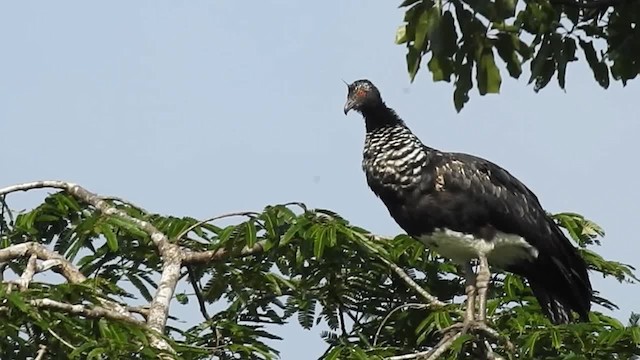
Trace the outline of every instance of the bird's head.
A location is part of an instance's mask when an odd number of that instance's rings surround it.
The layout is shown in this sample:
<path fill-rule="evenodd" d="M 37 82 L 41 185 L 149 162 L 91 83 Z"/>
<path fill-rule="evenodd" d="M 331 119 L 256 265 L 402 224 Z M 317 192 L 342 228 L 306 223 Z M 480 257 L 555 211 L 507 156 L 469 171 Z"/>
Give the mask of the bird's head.
<path fill-rule="evenodd" d="M 344 109 L 345 116 L 352 109 L 360 112 L 364 109 L 374 107 L 382 103 L 381 95 L 377 88 L 368 80 L 363 79 L 354 81 L 352 84 L 347 84 L 348 90 L 347 100 Z"/>

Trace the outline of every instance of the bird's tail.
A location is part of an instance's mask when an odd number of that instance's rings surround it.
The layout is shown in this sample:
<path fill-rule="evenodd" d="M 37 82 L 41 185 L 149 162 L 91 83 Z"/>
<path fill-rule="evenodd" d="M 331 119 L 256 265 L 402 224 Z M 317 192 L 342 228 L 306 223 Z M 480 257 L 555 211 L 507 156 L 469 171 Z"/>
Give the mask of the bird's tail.
<path fill-rule="evenodd" d="M 529 273 L 527 277 L 532 290 L 546 316 L 555 324 L 568 323 L 572 321 L 571 311 L 575 311 L 579 316 L 579 321 L 587 321 L 591 306 L 592 294 L 592 289 L 588 275 L 586 263 L 575 248 L 568 241 L 564 242 L 558 242 L 566 244 L 563 249 L 552 254 L 540 254 L 535 268 L 540 269 L 534 274 Z"/>

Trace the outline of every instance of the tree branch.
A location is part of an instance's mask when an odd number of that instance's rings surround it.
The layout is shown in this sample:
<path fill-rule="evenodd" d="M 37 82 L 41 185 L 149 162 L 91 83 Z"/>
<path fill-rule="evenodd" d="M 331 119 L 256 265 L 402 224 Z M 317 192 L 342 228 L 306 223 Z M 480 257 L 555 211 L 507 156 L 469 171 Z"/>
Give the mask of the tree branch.
<path fill-rule="evenodd" d="M 428 351 L 424 351 L 415 353 L 393 356 L 385 358 L 385 360 L 405 360 L 414 359 L 433 360 L 437 359 L 445 352 L 450 348 L 454 341 L 458 339 L 462 335 L 463 334 L 459 332 L 450 336 L 445 336 L 438 344 Z"/>
<path fill-rule="evenodd" d="M 183 262 L 185 264 L 194 264 L 205 263 L 213 261 L 218 261 L 233 255 L 228 249 L 221 248 L 216 250 L 202 251 L 195 252 L 186 249 Z M 265 241 L 258 241 L 251 247 L 245 247 L 235 255 L 239 257 L 242 257 L 260 253 L 264 250 Z"/>
<path fill-rule="evenodd" d="M 46 260 L 42 265 L 42 272 L 54 266 L 59 266 L 61 273 L 70 283 L 80 283 L 86 280 L 86 277 L 74 266 L 61 255 L 48 249 L 43 245 L 33 242 L 27 242 L 0 249 L 0 262 L 3 262 L 20 258 L 34 255 L 41 260 Z"/>
<path fill-rule="evenodd" d="M 91 205 L 104 215 L 118 217 L 135 225 L 149 235 L 152 241 L 157 248 L 163 261 L 163 269 L 161 279 L 155 295 L 150 305 L 149 315 L 147 321 L 148 326 L 153 330 L 163 333 L 169 313 L 169 305 L 177 284 L 183 256 L 180 247 L 170 242 L 167 236 L 149 222 L 132 217 L 125 212 L 114 207 L 101 197 L 76 184 L 68 182 L 51 180 L 45 180 L 14 185 L 0 189 L 0 196 L 14 192 L 45 188 L 55 188 L 63 190 L 75 197 Z M 151 345 L 158 349 L 173 352 L 169 345 L 163 339 L 153 337 Z"/>
<path fill-rule="evenodd" d="M 25 291 L 28 287 L 32 280 L 37 270 L 37 261 L 38 259 L 36 254 L 32 254 L 29 259 L 25 270 L 18 281 L 18 284 L 20 291 Z"/>
<path fill-rule="evenodd" d="M 106 318 L 112 320 L 121 321 L 133 325 L 144 327 L 145 323 L 141 321 L 122 314 L 116 311 L 110 310 L 100 306 L 95 306 L 91 308 L 88 308 L 82 305 L 75 305 L 54 300 L 47 298 L 35 299 L 30 301 L 30 304 L 35 307 L 60 311 L 76 315 L 81 315 L 86 317 L 95 319 Z"/>
<path fill-rule="evenodd" d="M 39 349 L 36 354 L 36 358 L 35 356 L 34 360 L 41 360 L 43 359 L 47 349 L 48 348 L 44 345 L 39 345 Z"/>
<path fill-rule="evenodd" d="M 428 292 L 413 280 L 404 270 L 394 263 L 381 257 L 379 258 L 384 262 L 403 280 L 412 288 L 419 294 L 428 301 L 429 305 L 436 307 L 442 307 L 447 304 L 439 300 Z"/>

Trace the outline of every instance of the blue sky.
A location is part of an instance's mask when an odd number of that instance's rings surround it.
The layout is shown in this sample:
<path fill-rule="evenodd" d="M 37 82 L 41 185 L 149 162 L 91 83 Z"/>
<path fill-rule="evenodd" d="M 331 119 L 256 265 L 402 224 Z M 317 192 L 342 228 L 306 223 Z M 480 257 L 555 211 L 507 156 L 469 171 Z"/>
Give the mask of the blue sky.
<path fill-rule="evenodd" d="M 401 231 L 367 187 L 360 166 L 364 129 L 360 116 L 341 113 L 347 90 L 341 80 L 370 79 L 380 88 L 383 96 L 426 144 L 445 150 L 468 152 L 488 158 L 509 170 L 535 191 L 549 212 L 576 211 L 601 224 L 607 232 L 601 254 L 608 258 L 637 265 L 640 248 L 634 231 L 640 206 L 636 144 L 640 123 L 634 119 L 639 91 L 637 82 L 624 88 L 616 82 L 606 91 L 598 87 L 585 64 L 570 64 L 565 93 L 554 83 L 537 95 L 526 83 L 526 72 L 521 80 L 504 79 L 501 96 L 480 97 L 475 90 L 462 114 L 455 113 L 450 84 L 434 84 L 426 70 L 411 85 L 406 71 L 404 48 L 393 44 L 394 34 L 403 17 L 395 2 L 349 1 L 264 1 L 256 2 L 218 1 L 3 2 L 0 6 L 0 140 L 2 147 L 0 186 L 41 179 L 60 179 L 77 182 L 96 192 L 125 197 L 154 212 L 203 218 L 239 210 L 259 210 L 268 204 L 296 201 L 337 211 L 355 223 L 383 235 L 395 235 Z M 283 359 L 307 358 L 325 350 L 316 331 L 306 332 L 292 324 L 279 332 L 286 339 L 280 346 Z M 593 277 L 594 286 L 622 308 L 614 314 L 625 321 L 640 293 L 639 288 Z M 14 207 L 32 206 L 40 197 L 28 195 L 15 198 Z"/>

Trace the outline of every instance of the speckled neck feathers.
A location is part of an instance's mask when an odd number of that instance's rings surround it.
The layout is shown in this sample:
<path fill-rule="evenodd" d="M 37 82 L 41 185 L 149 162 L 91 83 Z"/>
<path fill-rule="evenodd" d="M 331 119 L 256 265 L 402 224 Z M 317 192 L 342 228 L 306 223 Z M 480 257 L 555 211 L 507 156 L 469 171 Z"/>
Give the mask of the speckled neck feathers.
<path fill-rule="evenodd" d="M 381 103 L 373 112 L 366 109 L 362 112 L 365 119 L 367 130 L 365 140 L 362 165 L 369 184 L 376 191 L 385 188 L 389 190 L 398 190 L 405 187 L 409 187 L 421 180 L 421 172 L 428 160 L 428 148 L 418 139 L 392 109 Z"/>

